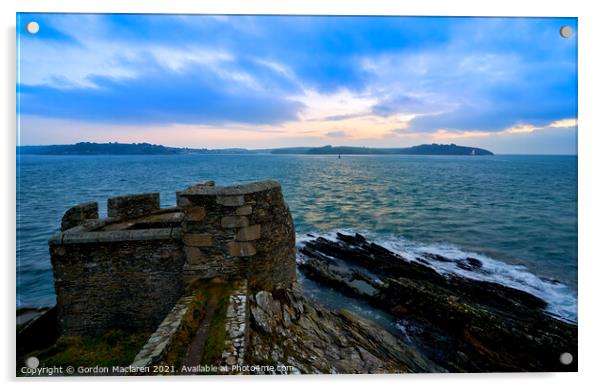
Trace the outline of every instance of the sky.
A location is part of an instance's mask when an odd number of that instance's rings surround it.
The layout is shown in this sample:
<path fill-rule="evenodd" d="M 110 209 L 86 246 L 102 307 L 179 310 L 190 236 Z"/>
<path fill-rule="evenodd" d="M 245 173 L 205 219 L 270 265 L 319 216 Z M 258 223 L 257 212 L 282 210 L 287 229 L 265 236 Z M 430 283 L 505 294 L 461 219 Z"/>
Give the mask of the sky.
<path fill-rule="evenodd" d="M 17 84 L 18 140 L 20 145 L 68 144 L 78 142 L 146 142 L 172 146 L 204 148 L 266 148 L 292 146 L 346 145 L 379 147 L 404 147 L 427 143 L 451 143 L 485 148 L 500 154 L 577 154 L 577 20 L 573 18 L 495 18 L 272 16 L 61 14 L 25 14 L 17 15 Z M 572 26 L 575 35 L 567 39 L 559 35 L 560 26 Z M 40 25 L 38 34 L 29 34 L 24 27 L 32 20 Z"/>

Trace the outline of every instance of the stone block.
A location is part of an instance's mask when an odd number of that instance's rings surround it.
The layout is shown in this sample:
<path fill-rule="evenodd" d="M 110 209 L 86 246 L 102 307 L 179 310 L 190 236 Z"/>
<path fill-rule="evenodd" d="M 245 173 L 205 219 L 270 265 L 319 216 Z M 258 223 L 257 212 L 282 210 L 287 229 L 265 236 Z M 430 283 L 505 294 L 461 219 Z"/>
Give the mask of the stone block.
<path fill-rule="evenodd" d="M 189 221 L 194 221 L 196 222 L 203 221 L 206 215 L 206 212 L 204 207 L 189 207 L 184 209 L 184 215 L 186 220 Z"/>
<path fill-rule="evenodd" d="M 251 241 L 256 240 L 260 238 L 260 225 L 251 225 L 253 226 L 244 227 L 239 229 L 236 234 L 236 240 L 239 241 Z"/>
<path fill-rule="evenodd" d="M 252 206 L 250 205 L 245 205 L 236 209 L 236 215 L 241 216 L 246 216 L 251 214 L 252 212 Z"/>
<path fill-rule="evenodd" d="M 252 256 L 256 254 L 256 250 L 254 245 L 250 242 L 241 242 L 233 241 L 228 244 L 228 250 L 230 255 L 240 257 Z"/>
<path fill-rule="evenodd" d="M 245 202 L 244 200 L 244 196 L 242 195 L 238 195 L 234 196 L 217 196 L 216 202 L 221 205 L 226 206 L 243 206 Z"/>
<path fill-rule="evenodd" d="M 160 210 L 160 193 L 146 193 L 144 194 L 136 194 L 109 198 L 107 204 L 108 216 L 118 218 L 133 218 L 146 215 Z"/>
<path fill-rule="evenodd" d="M 64 215 L 61 222 L 61 230 L 64 231 L 79 225 L 90 219 L 99 219 L 98 208 L 98 202 L 90 202 L 88 203 L 83 203 L 75 206 L 67 210 Z"/>
<path fill-rule="evenodd" d="M 226 216 L 221 218 L 221 226 L 224 228 L 237 228 L 244 227 L 248 226 L 249 222 L 247 217 L 243 216 Z"/>
<path fill-rule="evenodd" d="M 183 241 L 186 246 L 193 247 L 207 247 L 213 244 L 212 240 L 212 236 L 208 234 L 199 233 L 197 234 L 185 234 L 183 237 Z"/>
<path fill-rule="evenodd" d="M 202 261 L 202 254 L 201 250 L 197 247 L 190 246 L 186 246 L 185 245 L 184 250 L 186 257 L 186 261 L 188 264 L 195 265 L 200 264 Z"/>
<path fill-rule="evenodd" d="M 195 273 L 191 273 L 187 272 L 182 274 L 182 280 L 185 286 L 188 286 L 196 282 L 201 279 L 200 276 Z"/>
<path fill-rule="evenodd" d="M 176 194 L 177 206 L 180 207 L 188 207 L 192 206 L 192 203 L 188 197 L 182 196 L 178 191 Z"/>

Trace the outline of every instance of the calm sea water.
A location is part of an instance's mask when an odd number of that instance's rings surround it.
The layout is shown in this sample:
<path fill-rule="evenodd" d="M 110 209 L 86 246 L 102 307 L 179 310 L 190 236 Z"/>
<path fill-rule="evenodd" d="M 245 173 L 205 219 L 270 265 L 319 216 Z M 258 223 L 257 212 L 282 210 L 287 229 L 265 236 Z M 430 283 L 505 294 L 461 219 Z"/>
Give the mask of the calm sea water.
<path fill-rule="evenodd" d="M 47 239 L 58 231 L 62 215 L 70 206 L 87 201 L 99 201 L 101 215 L 106 215 L 106 199 L 111 196 L 131 193 L 159 191 L 163 206 L 175 206 L 175 191 L 200 181 L 215 180 L 219 186 L 270 178 L 279 180 L 292 212 L 299 240 L 309 233 L 332 234 L 338 230 L 359 231 L 388 248 L 408 256 L 426 250 L 452 257 L 475 256 L 482 260 L 487 274 L 478 278 L 493 280 L 532 292 L 548 301 L 551 313 L 576 321 L 577 255 L 577 158 L 572 156 L 349 156 L 253 155 L 181 155 L 177 156 L 18 156 L 17 165 L 17 307 L 47 306 L 55 303 Z M 461 273 L 460 269 L 447 269 L 443 263 L 439 271 Z"/>

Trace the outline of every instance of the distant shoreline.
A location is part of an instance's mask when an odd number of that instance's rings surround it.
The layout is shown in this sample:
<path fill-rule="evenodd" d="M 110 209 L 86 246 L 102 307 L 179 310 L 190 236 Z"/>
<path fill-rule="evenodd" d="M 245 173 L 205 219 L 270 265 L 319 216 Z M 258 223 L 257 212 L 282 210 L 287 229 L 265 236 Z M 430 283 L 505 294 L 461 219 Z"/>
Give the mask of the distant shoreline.
<path fill-rule="evenodd" d="M 246 149 L 242 148 L 208 149 L 180 148 L 144 143 L 125 144 L 121 143 L 96 143 L 82 142 L 77 144 L 61 145 L 17 146 L 17 155 L 175 155 L 198 154 L 274 154 L 281 155 L 286 154 L 309 155 L 448 155 L 458 155 L 473 156 L 494 155 L 489 151 L 481 148 L 451 144 L 426 144 L 405 148 L 378 148 L 343 146 L 303 147 L 296 147 L 264 149 Z"/>

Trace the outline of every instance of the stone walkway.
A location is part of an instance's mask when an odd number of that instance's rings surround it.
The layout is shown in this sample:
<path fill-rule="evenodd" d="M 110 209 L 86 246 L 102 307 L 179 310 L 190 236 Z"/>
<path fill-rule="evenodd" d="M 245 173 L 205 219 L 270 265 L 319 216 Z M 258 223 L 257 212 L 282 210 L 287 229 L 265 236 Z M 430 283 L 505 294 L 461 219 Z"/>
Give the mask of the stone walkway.
<path fill-rule="evenodd" d="M 243 365 L 246 349 L 248 342 L 249 320 L 249 314 L 247 298 L 248 290 L 246 280 L 238 283 L 237 287 L 229 299 L 229 305 L 227 310 L 226 327 L 227 336 L 226 336 L 224 352 L 222 353 L 222 357 L 227 365 Z"/>
<path fill-rule="evenodd" d="M 201 323 L 193 339 L 188 347 L 183 363 L 184 366 L 193 366 L 200 365 L 202 360 L 205 346 L 210 328 L 213 320 L 213 316 L 216 308 L 216 302 L 210 301 L 207 306 L 205 314 Z"/>
<path fill-rule="evenodd" d="M 162 359 L 170 347 L 175 335 L 180 328 L 183 317 L 186 315 L 193 297 L 187 296 L 181 298 L 165 318 L 134 359 L 132 366 L 137 367 L 145 367 L 158 362 Z"/>
<path fill-rule="evenodd" d="M 233 292 L 230 296 L 226 314 L 225 327 L 226 335 L 224 343 L 224 350 L 221 356 L 221 361 L 227 365 L 243 365 L 249 338 L 249 309 L 247 296 L 248 292 L 247 280 L 237 282 Z M 134 359 L 132 366 L 141 367 L 148 366 L 161 361 L 171 347 L 175 335 L 182 325 L 182 319 L 189 309 L 193 297 L 189 296 L 180 299 Z M 217 302 L 212 300 L 208 302 L 205 314 L 194 337 L 188 347 L 183 361 L 183 365 L 191 367 L 200 365 L 202 360 L 209 333 L 217 306 Z"/>

